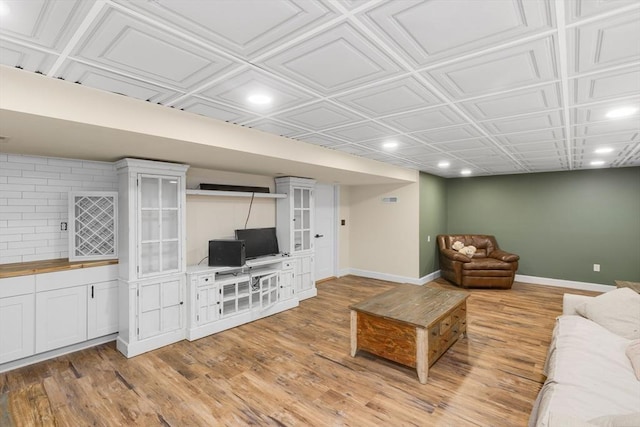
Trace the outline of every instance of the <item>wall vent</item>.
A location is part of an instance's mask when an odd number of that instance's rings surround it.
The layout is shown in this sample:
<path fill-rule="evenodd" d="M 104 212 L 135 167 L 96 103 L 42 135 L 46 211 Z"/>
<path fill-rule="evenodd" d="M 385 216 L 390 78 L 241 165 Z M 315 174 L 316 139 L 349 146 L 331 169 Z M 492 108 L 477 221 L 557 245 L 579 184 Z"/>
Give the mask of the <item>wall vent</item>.
<path fill-rule="evenodd" d="M 390 197 L 386 197 L 382 198 L 382 203 L 396 203 L 398 202 L 398 198 L 394 196 Z"/>

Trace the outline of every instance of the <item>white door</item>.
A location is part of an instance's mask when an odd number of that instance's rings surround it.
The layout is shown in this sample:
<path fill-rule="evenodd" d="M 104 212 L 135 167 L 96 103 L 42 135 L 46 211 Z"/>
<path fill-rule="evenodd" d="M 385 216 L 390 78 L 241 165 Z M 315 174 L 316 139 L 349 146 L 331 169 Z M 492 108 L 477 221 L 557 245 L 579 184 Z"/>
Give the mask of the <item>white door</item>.
<path fill-rule="evenodd" d="M 331 277 L 336 276 L 336 262 L 335 258 L 336 250 L 336 215 L 335 211 L 336 206 L 335 199 L 336 189 L 334 185 L 317 184 L 315 188 L 315 236 L 314 240 L 315 258 L 315 279 L 316 281 Z"/>
<path fill-rule="evenodd" d="M 118 280 L 107 281 L 93 285 L 89 285 L 88 292 L 88 306 L 87 311 L 88 321 L 87 328 L 88 339 L 91 339 L 118 332 Z"/>
<path fill-rule="evenodd" d="M 87 285 L 36 293 L 36 353 L 47 351 L 87 340 Z"/>

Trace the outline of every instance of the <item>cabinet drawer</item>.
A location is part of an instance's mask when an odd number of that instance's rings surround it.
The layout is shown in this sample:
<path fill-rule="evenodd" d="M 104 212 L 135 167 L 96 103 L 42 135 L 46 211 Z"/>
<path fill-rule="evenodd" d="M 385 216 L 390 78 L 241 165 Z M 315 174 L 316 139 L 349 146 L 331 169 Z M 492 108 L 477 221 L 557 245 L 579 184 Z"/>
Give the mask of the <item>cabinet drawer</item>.
<path fill-rule="evenodd" d="M 212 285 L 214 282 L 214 277 L 216 277 L 212 274 L 208 274 L 206 275 L 199 275 L 197 278 L 197 282 L 198 286 L 205 286 Z"/>
<path fill-rule="evenodd" d="M 35 275 L 29 275 L 27 276 L 22 276 L 0 279 L 0 298 L 11 297 L 33 293 L 35 290 Z"/>

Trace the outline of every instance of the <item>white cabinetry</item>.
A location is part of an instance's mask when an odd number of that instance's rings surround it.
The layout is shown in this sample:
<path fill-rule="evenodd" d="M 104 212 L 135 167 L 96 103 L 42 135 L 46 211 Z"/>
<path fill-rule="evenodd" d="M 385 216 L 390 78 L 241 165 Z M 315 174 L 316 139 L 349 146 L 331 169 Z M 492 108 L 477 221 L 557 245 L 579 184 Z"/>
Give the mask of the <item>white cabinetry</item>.
<path fill-rule="evenodd" d="M 188 288 L 190 312 L 186 336 L 190 341 L 298 306 L 298 302 L 293 289 L 294 266 L 291 259 L 277 256 L 264 259 L 250 260 L 245 267 L 208 267 L 198 266 L 188 267 Z"/>
<path fill-rule="evenodd" d="M 73 344 L 87 340 L 87 286 L 79 286 L 66 288 L 36 293 L 36 352 L 39 353 Z"/>
<path fill-rule="evenodd" d="M 314 195 L 315 181 L 311 179 L 290 177 L 275 178 L 277 193 L 288 194 L 287 198 L 277 200 L 277 235 L 281 251 L 288 253 L 295 259 L 295 271 L 294 276 L 295 290 L 299 299 L 304 299 L 318 295 L 315 285 L 313 264 L 314 254 L 314 240 L 315 236 L 313 228 L 314 220 Z"/>
<path fill-rule="evenodd" d="M 33 355 L 35 350 L 34 332 L 35 318 L 35 280 L 33 276 L 23 276 L 14 278 L 0 279 L 0 364 Z"/>
<path fill-rule="evenodd" d="M 186 234 L 184 217 L 185 197 L 185 177 L 188 166 L 184 165 L 133 159 L 123 159 L 116 163 L 119 179 L 119 195 L 120 289 L 119 294 L 120 316 L 117 346 L 122 353 L 129 357 L 181 340 L 185 335 L 185 274 L 186 268 L 184 243 Z"/>
<path fill-rule="evenodd" d="M 0 372 L 112 340 L 118 330 L 117 265 L 109 265 L 96 267 L 0 279 Z"/>

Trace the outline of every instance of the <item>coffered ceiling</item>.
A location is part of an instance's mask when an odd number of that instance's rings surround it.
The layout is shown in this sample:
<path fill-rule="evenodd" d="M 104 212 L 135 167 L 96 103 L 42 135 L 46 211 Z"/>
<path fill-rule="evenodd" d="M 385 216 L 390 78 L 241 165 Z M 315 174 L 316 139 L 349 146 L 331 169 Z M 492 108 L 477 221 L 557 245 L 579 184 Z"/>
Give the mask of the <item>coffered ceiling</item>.
<path fill-rule="evenodd" d="M 0 63 L 57 78 L 210 117 L 340 151 L 446 177 L 458 176 L 464 168 L 475 176 L 640 165 L 640 3 L 636 0 L 439 0 L 418 1 L 340 0 L 230 0 L 168 1 L 22 0 L 1 2 L 7 13 L 0 17 Z M 612 109 L 631 108 L 631 116 L 610 119 Z M 264 104 L 251 104 L 248 97 L 262 95 Z"/>

